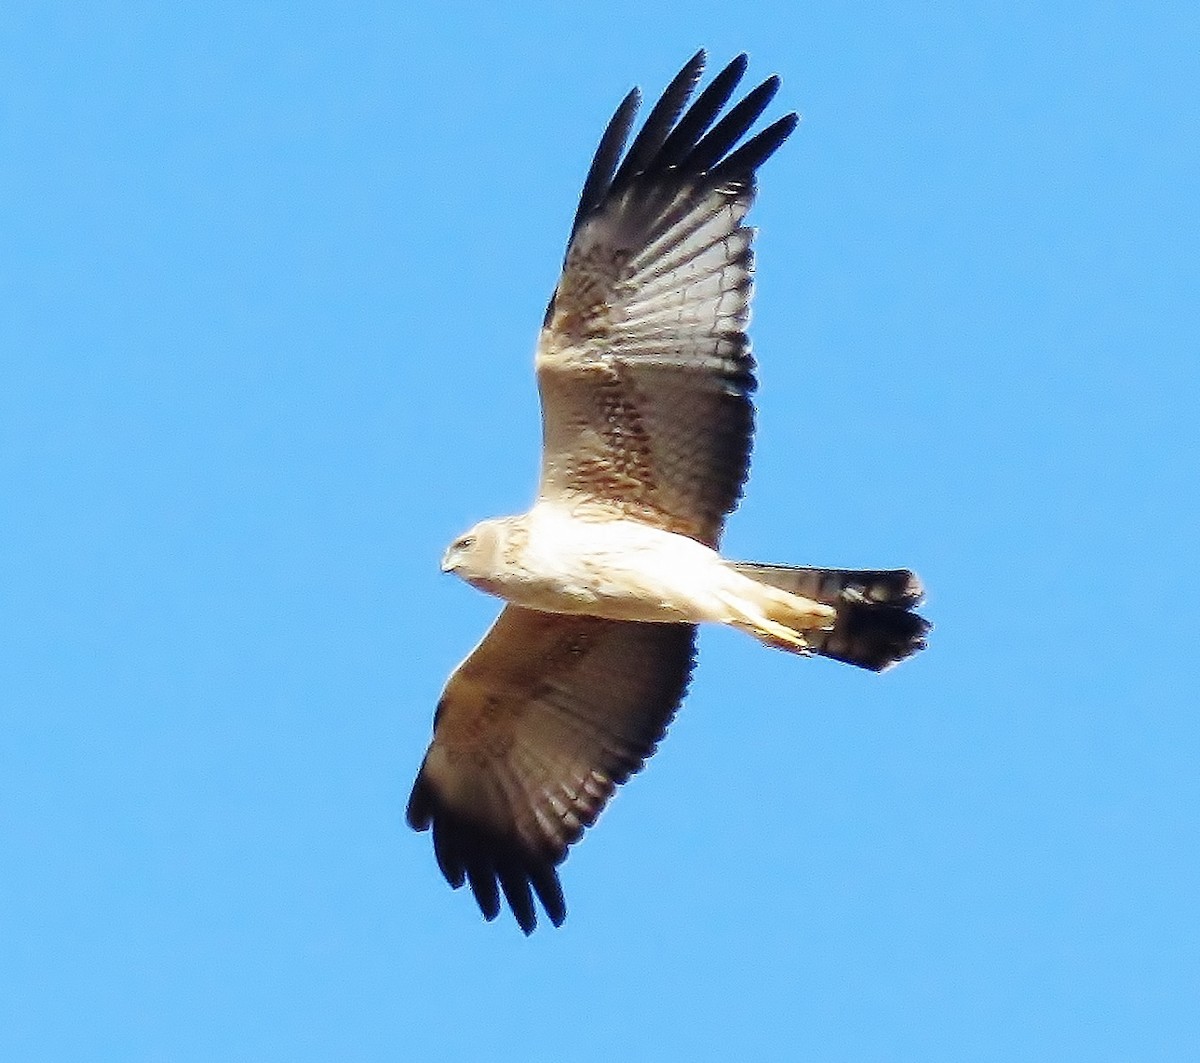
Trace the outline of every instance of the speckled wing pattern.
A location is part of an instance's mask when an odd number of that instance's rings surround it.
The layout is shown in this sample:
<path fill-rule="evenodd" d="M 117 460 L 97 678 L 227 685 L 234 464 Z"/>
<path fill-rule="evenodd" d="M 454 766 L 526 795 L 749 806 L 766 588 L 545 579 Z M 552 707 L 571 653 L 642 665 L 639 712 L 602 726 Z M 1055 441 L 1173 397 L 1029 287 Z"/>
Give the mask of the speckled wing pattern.
<path fill-rule="evenodd" d="M 535 894 L 555 926 L 565 919 L 565 901 L 556 869 L 575 840 L 593 823 L 611 795 L 652 754 L 685 691 L 694 662 L 694 625 L 617 622 L 595 618 L 550 614 L 507 605 L 482 642 L 452 675 L 438 706 L 432 742 L 409 800 L 408 822 L 419 831 L 432 827 L 436 858 L 445 877 L 455 889 L 467 881 L 488 920 L 499 914 L 501 894 L 527 934 L 536 926 Z"/>
<path fill-rule="evenodd" d="M 751 291 L 752 230 L 741 224 L 755 196 L 754 173 L 793 130 L 797 116 L 788 114 L 738 146 L 777 91 L 778 78 L 768 78 L 717 121 L 746 70 L 745 55 L 728 64 L 684 112 L 705 63 L 702 51 L 673 79 L 621 161 L 621 155 L 639 100 L 636 89 L 623 101 L 605 133 L 586 180 L 559 283 L 547 312 L 536 359 L 544 428 L 540 498 L 587 504 L 717 545 L 725 517 L 737 504 L 748 467 L 753 427 L 754 365 L 745 331 Z"/>

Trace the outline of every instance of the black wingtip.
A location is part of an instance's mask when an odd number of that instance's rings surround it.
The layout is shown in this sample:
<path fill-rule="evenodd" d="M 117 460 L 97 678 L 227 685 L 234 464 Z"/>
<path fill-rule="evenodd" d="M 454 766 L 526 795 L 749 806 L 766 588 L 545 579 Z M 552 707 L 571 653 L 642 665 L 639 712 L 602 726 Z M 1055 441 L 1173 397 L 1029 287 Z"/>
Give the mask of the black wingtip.
<path fill-rule="evenodd" d="M 435 860 L 443 876 L 454 890 L 468 884 L 484 920 L 491 922 L 500 915 L 503 897 L 523 933 L 530 935 L 537 925 L 536 896 L 553 926 L 561 926 L 566 916 L 566 907 L 557 865 L 565 858 L 566 850 L 535 853 L 513 847 L 479 825 L 454 814 L 444 804 L 422 774 L 418 778 L 409 801 L 407 816 L 409 824 L 416 830 L 432 829 Z"/>
<path fill-rule="evenodd" d="M 775 121 L 721 161 L 713 171 L 714 179 L 741 178 L 752 174 L 774 154 L 795 129 L 799 121 L 799 116 L 792 112 Z"/>
<path fill-rule="evenodd" d="M 567 912 L 564 895 L 559 875 L 553 866 L 545 865 L 531 869 L 530 878 L 531 884 L 552 924 L 559 928 L 565 920 Z"/>
<path fill-rule="evenodd" d="M 742 53 L 723 68 L 703 90 L 666 139 L 656 161 L 656 168 L 661 171 L 668 167 L 678 165 L 692 149 L 729 100 L 746 72 L 748 61 L 746 54 Z"/>
<path fill-rule="evenodd" d="M 429 829 L 432 819 L 432 807 L 423 772 L 418 775 L 413 787 L 406 808 L 406 821 L 411 828 L 419 833 Z"/>
<path fill-rule="evenodd" d="M 687 107 L 706 64 L 708 55 L 702 47 L 688 60 L 667 86 L 627 152 L 623 153 L 641 97 L 635 88 L 626 96 L 604 132 L 588 173 L 571 230 L 572 241 L 587 219 L 612 197 L 623 194 L 640 182 L 648 189 L 660 184 L 668 173 L 675 172 L 675 184 L 712 175 L 715 180 L 752 178 L 755 166 L 770 156 L 794 129 L 798 117 L 793 114 L 782 118 L 739 148 L 735 148 L 779 91 L 781 78 L 772 74 L 720 117 L 749 65 L 746 52 L 735 56 Z"/>
<path fill-rule="evenodd" d="M 747 94 L 698 141 L 682 165 L 695 172 L 705 172 L 722 162 L 726 155 L 746 133 L 767 107 L 778 91 L 782 81 L 776 74 L 766 79 Z"/>
<path fill-rule="evenodd" d="M 609 195 L 616 194 L 628 187 L 659 153 L 693 93 L 703 71 L 706 58 L 702 49 L 684 65 L 670 82 L 648 115 L 611 181 Z"/>
<path fill-rule="evenodd" d="M 527 937 L 536 926 L 536 913 L 528 876 L 522 873 L 520 868 L 508 864 L 497 868 L 500 887 L 518 925 Z"/>
<path fill-rule="evenodd" d="M 588 172 L 572 228 L 572 236 L 585 219 L 603 200 L 607 193 L 641 101 L 641 91 L 635 87 L 628 92 L 608 123 Z"/>

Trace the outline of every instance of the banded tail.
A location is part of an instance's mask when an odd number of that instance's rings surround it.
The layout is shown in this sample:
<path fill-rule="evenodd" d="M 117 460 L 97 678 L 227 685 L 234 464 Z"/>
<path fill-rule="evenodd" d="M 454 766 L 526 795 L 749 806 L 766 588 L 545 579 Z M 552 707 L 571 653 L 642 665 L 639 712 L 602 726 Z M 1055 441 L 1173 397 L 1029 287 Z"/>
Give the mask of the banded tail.
<path fill-rule="evenodd" d="M 879 672 L 924 649 L 930 623 L 913 611 L 923 598 L 923 587 L 918 577 L 909 570 L 858 570 L 824 569 L 738 562 L 731 565 L 739 574 L 766 585 L 836 608 L 834 627 L 825 631 L 804 631 L 804 638 L 813 653 Z"/>

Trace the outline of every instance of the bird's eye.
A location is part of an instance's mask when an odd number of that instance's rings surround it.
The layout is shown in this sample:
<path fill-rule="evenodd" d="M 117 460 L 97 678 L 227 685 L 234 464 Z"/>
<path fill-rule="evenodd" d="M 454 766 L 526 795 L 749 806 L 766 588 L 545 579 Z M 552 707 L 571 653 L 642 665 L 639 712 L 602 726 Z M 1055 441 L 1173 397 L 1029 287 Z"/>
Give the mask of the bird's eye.
<path fill-rule="evenodd" d="M 476 542 L 476 537 L 473 535 L 468 535 L 459 539 L 455 545 L 456 549 L 461 550 L 467 550 L 472 548 Z"/>

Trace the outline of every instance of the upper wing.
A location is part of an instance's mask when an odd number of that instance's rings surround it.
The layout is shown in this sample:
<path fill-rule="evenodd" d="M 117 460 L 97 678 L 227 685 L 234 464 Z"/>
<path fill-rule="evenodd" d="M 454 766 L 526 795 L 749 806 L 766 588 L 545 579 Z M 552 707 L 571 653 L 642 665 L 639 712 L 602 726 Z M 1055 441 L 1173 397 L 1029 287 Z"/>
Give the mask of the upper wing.
<path fill-rule="evenodd" d="M 798 119 L 791 113 L 737 147 L 776 92 L 779 78 L 768 78 L 716 122 L 746 69 L 744 54 L 728 65 L 683 113 L 705 63 L 700 51 L 669 86 L 617 167 L 640 99 L 636 89 L 626 97 L 605 132 L 585 184 L 558 286 L 547 311 L 536 360 L 545 431 L 540 497 L 593 503 L 716 545 L 725 516 L 735 507 L 747 472 L 753 426 L 754 365 L 745 331 L 751 288 L 751 230 L 741 224 L 754 196 L 754 173 L 792 131 Z"/>
<path fill-rule="evenodd" d="M 498 915 L 501 890 L 525 933 L 531 932 L 536 922 L 531 886 L 555 926 L 565 919 L 565 906 L 556 868 L 585 828 L 594 822 L 610 796 L 652 754 L 686 689 L 694 658 L 694 625 L 632 623 L 540 612 L 508 605 L 486 636 L 450 678 L 437 708 L 433 738 L 408 802 L 408 821 L 417 831 L 432 826 L 435 853 L 442 872 L 455 889 L 467 880 L 486 919 Z"/>

